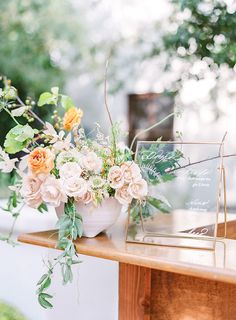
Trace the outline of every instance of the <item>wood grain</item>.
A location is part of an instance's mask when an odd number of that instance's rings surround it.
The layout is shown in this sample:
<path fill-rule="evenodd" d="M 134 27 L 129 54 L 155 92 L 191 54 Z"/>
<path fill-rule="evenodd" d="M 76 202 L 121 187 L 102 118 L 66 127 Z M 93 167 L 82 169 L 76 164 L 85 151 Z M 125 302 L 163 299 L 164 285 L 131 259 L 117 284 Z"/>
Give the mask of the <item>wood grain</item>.
<path fill-rule="evenodd" d="M 90 239 L 86 238 L 79 239 L 75 242 L 77 250 L 79 253 L 129 264 L 186 275 L 200 277 L 205 279 L 221 281 L 236 284 L 236 240 L 226 240 L 217 243 L 215 251 L 191 249 L 134 244 L 125 242 L 124 219 L 121 219 L 118 223 L 105 234 L 102 234 L 95 238 Z M 57 234 L 54 230 L 21 235 L 19 241 L 31 244 L 52 248 L 56 248 L 57 238 Z M 231 231 L 233 232 L 233 227 Z"/>
<path fill-rule="evenodd" d="M 151 315 L 150 320 L 231 320 L 236 319 L 236 286 L 234 285 L 192 277 L 154 270 L 152 270 L 151 310 Z"/>
<path fill-rule="evenodd" d="M 150 320 L 150 309 L 151 307 L 150 303 L 151 295 L 151 269 L 132 265 L 121 263 L 119 265 L 119 320 Z"/>

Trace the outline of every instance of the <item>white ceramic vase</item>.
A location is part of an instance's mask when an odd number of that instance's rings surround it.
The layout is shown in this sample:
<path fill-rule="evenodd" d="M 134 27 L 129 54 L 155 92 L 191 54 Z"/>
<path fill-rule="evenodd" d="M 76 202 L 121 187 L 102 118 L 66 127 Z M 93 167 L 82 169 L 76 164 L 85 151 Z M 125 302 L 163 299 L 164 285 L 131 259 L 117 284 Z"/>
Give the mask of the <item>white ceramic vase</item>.
<path fill-rule="evenodd" d="M 91 203 L 87 204 L 87 205 L 79 202 L 76 204 L 78 213 L 82 216 L 83 224 L 83 236 L 91 238 L 106 230 L 114 224 L 118 218 L 120 214 L 122 206 L 115 198 L 111 197 L 103 200 L 101 204 L 96 207 Z M 64 212 L 64 203 L 55 209 L 58 217 L 59 218 Z"/>

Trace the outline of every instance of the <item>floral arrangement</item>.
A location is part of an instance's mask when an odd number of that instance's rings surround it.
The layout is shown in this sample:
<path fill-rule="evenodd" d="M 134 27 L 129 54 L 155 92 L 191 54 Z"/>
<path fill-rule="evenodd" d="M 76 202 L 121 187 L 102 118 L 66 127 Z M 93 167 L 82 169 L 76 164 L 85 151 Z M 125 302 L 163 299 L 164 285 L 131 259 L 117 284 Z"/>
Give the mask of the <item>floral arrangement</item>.
<path fill-rule="evenodd" d="M 83 223 L 82 218 L 76 207 L 76 203 L 91 204 L 95 207 L 99 206 L 105 199 L 113 197 L 122 205 L 131 205 L 135 213 L 135 208 L 149 201 L 155 206 L 155 200 L 148 198 L 148 183 L 143 179 L 140 168 L 132 159 L 132 151 L 120 143 L 121 131 L 117 123 L 113 124 L 107 104 L 106 106 L 111 124 L 111 133 L 108 137 L 102 133 L 99 125 L 95 123 L 94 138 L 89 137 L 81 125 L 81 120 L 83 116 L 83 111 L 75 107 L 71 98 L 59 92 L 57 87 L 52 88 L 50 92 L 45 92 L 41 94 L 37 103 L 29 98 L 24 102 L 19 98 L 17 90 L 7 78 L 2 78 L 3 85 L 0 94 L 0 111 L 6 111 L 14 121 L 15 125 L 5 136 L 4 149 L 0 148 L 0 170 L 4 173 L 11 173 L 11 193 L 5 210 L 12 214 L 14 221 L 11 231 L 8 236 L 1 236 L 1 240 L 12 243 L 11 237 L 15 221 L 25 205 L 42 212 L 48 210 L 47 205 L 57 207 L 64 203 L 64 213 L 58 221 L 58 242 L 57 247 L 64 251 L 55 260 L 46 262 L 47 272 L 42 276 L 37 285 L 38 302 L 45 308 L 52 308 L 50 300 L 52 296 L 46 292 L 51 283 L 53 271 L 58 264 L 61 268 L 64 284 L 73 280 L 72 265 L 80 262 L 73 241 L 83 235 Z M 34 110 L 45 106 L 54 107 L 52 123 L 42 121 Z"/>

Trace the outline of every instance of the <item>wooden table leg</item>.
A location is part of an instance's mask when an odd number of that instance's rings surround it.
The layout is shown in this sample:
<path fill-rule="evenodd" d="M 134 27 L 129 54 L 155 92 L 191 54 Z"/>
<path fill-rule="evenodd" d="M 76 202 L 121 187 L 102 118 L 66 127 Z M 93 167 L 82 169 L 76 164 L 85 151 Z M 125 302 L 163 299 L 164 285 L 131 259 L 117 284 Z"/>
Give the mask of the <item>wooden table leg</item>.
<path fill-rule="evenodd" d="M 150 320 L 150 310 L 151 288 L 151 269 L 132 265 L 121 263 L 119 265 L 119 320 Z"/>
<path fill-rule="evenodd" d="M 119 320 L 214 320 L 232 320 L 236 319 L 236 285 L 194 277 L 162 271 L 120 263 L 119 268 Z"/>

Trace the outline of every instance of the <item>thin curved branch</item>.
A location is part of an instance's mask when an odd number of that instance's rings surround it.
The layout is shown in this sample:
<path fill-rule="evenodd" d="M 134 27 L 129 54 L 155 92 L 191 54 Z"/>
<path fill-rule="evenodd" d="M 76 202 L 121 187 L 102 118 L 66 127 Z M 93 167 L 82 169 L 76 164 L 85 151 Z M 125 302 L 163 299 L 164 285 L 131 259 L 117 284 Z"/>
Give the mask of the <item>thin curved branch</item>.
<path fill-rule="evenodd" d="M 153 129 L 161 124 L 167 120 L 171 117 L 173 117 L 176 113 L 174 112 L 170 114 L 164 118 L 160 121 L 149 127 L 137 133 L 133 139 L 131 143 L 130 148 L 132 150 L 134 144 L 137 138 L 144 133 L 145 133 Z"/>

